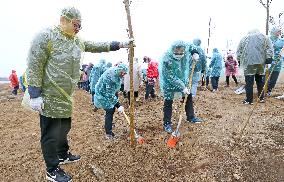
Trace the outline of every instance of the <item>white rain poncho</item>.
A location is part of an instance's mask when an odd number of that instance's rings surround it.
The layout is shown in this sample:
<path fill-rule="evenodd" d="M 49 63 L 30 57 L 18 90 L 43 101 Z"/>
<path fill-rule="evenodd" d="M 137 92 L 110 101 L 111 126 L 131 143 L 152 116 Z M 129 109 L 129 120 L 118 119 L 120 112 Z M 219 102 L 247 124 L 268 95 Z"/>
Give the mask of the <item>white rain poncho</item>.
<path fill-rule="evenodd" d="M 42 97 L 44 101 L 43 115 L 47 117 L 58 118 L 67 118 L 71 117 L 72 111 L 72 95 L 79 80 L 80 74 L 79 72 L 80 68 L 80 61 L 82 52 L 109 52 L 112 44 L 107 42 L 103 43 L 96 43 L 89 41 L 85 41 L 81 40 L 76 36 L 72 38 L 64 35 L 59 26 L 41 31 L 35 38 L 32 43 L 28 56 L 27 81 L 30 86 L 40 88 Z"/>
<path fill-rule="evenodd" d="M 164 55 L 161 60 L 159 66 L 160 86 L 162 94 L 163 93 L 165 100 L 171 100 L 175 98 L 181 98 L 183 89 L 187 86 L 188 79 L 189 73 L 189 63 L 190 59 L 189 52 L 187 51 L 185 42 L 181 41 L 175 41 Z M 175 59 L 173 56 L 173 52 L 176 47 L 184 47 L 185 51 L 183 58 L 179 60 Z"/>
<path fill-rule="evenodd" d="M 237 54 L 237 60 L 239 60 L 241 64 L 245 69 L 249 65 L 257 65 L 265 64 L 266 57 L 267 58 L 273 58 L 273 49 L 272 44 L 269 38 L 268 38 L 257 30 L 255 30 L 250 32 L 243 38 L 242 38 L 238 46 L 236 54 Z"/>
<path fill-rule="evenodd" d="M 120 75 L 122 71 L 126 73 L 128 70 L 126 65 L 122 63 L 110 68 L 104 72 L 98 81 L 95 87 L 94 104 L 97 108 L 109 109 L 114 108 L 114 107 L 118 102 L 118 98 L 116 95 L 116 91 L 117 93 L 120 89 L 121 85 L 121 81 L 122 79 Z"/>
<path fill-rule="evenodd" d="M 140 64 L 139 65 L 138 61 L 135 61 L 133 67 L 133 81 L 134 91 L 138 91 L 139 89 L 139 87 L 142 81 L 142 72 Z M 130 76 L 129 71 L 124 77 L 124 81 L 123 79 L 124 85 L 124 91 L 129 92 L 130 90 Z"/>
<path fill-rule="evenodd" d="M 95 65 L 92 69 L 89 77 L 90 84 L 90 88 L 92 92 L 95 92 L 95 86 L 99 79 L 101 75 L 105 72 L 106 68 L 106 64 L 105 60 L 101 59 L 103 60 L 100 60 L 99 64 Z"/>

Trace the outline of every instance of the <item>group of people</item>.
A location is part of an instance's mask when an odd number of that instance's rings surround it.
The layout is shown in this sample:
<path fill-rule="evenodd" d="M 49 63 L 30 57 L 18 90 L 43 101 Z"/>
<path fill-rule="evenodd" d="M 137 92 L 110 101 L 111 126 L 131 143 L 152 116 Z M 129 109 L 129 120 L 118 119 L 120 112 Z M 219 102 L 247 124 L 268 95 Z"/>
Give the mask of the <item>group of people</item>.
<path fill-rule="evenodd" d="M 48 181 L 63 182 L 71 181 L 72 177 L 63 170 L 59 165 L 79 161 L 82 156 L 71 154 L 67 136 L 71 128 L 71 121 L 73 100 L 72 96 L 80 78 L 80 61 L 82 52 L 90 52 L 94 53 L 116 51 L 122 48 L 129 48 L 129 42 L 104 42 L 96 43 L 80 39 L 77 34 L 81 29 L 81 14 L 75 7 L 69 7 L 62 10 L 59 25 L 45 30 L 36 35 L 31 45 L 28 56 L 27 80 L 30 99 L 30 105 L 32 109 L 39 112 L 39 116 L 41 132 L 41 148 L 46 167 L 46 177 Z M 200 39 L 196 39 L 191 43 L 180 40 L 173 42 L 158 63 L 147 57 L 143 59 L 150 69 L 146 71 L 146 92 L 145 99 L 156 96 L 154 90 L 155 84 L 159 83 L 160 90 L 164 98 L 162 126 L 165 132 L 172 133 L 172 106 L 175 99 L 185 102 L 186 121 L 194 123 L 202 122 L 202 119 L 196 116 L 194 111 L 193 98 L 196 94 L 197 86 L 202 73 L 207 78 L 211 78 L 212 87 L 214 92 L 218 90 L 218 83 L 222 67 L 222 57 L 217 48 L 214 49 L 209 68 L 206 67 L 206 56 L 200 45 Z M 105 128 L 106 138 L 111 140 L 116 136 L 112 130 L 113 116 L 116 110 L 123 113 L 124 108 L 117 97 L 123 83 L 129 97 L 129 89 L 126 85 L 129 81 L 129 67 L 123 63 L 119 63 L 112 66 L 106 66 L 103 60 L 97 66 L 89 65 L 86 71 L 89 80 L 88 84 L 94 106 L 105 110 Z M 239 60 L 245 67 L 246 88 L 247 92 L 246 102 L 252 103 L 251 89 L 255 77 L 259 88 L 263 86 L 262 77 L 265 61 L 277 54 L 272 50 L 272 43 L 258 32 L 251 32 L 240 44 L 237 54 Z M 232 76 L 236 83 L 237 64 L 232 55 L 228 55 L 226 63 L 226 75 L 227 85 L 229 85 L 229 76 Z M 252 60 L 256 52 L 249 53 L 248 51 L 258 51 L 254 44 L 259 45 L 261 54 L 256 61 Z M 134 69 L 140 74 L 140 69 L 138 65 Z M 142 74 L 137 81 L 140 85 L 141 79 Z M 262 40 L 267 43 L 260 44 Z M 255 35 L 257 40 L 252 40 Z M 279 62 L 274 59 L 275 64 Z M 134 91 L 138 94 L 136 87 Z"/>
<path fill-rule="evenodd" d="M 25 91 L 27 87 L 26 74 L 24 71 L 23 75 L 22 75 L 18 78 L 17 74 L 15 70 L 12 70 L 10 75 L 9 78 L 10 82 L 10 86 L 12 89 L 11 93 L 14 95 L 17 95 L 19 88 L 22 92 L 26 92 Z"/>

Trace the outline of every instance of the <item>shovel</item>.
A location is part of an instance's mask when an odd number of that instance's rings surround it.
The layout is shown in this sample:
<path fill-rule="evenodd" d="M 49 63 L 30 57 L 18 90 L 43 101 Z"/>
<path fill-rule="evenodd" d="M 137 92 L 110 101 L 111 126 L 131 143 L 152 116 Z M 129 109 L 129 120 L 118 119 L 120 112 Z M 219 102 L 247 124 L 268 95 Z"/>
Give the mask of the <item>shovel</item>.
<path fill-rule="evenodd" d="M 138 134 L 134 128 L 134 134 L 136 139 L 139 144 L 144 144 L 145 143 L 145 139 Z M 123 110 L 123 114 L 127 121 L 130 126 L 130 119 L 129 118 Z"/>
<path fill-rule="evenodd" d="M 167 142 L 167 146 L 170 148 L 174 148 L 178 142 L 180 138 L 180 134 L 179 129 L 181 125 L 182 119 L 182 112 L 179 112 L 179 119 L 178 124 L 176 130 L 172 133 L 170 138 L 169 138 Z M 197 60 L 193 60 L 192 68 L 191 73 L 189 79 L 189 86 L 188 84 L 189 90 L 191 90 L 192 80 L 193 75 L 196 63 Z M 180 109 L 181 109 L 185 108 L 185 104 L 186 102 L 184 99 L 182 105 Z"/>

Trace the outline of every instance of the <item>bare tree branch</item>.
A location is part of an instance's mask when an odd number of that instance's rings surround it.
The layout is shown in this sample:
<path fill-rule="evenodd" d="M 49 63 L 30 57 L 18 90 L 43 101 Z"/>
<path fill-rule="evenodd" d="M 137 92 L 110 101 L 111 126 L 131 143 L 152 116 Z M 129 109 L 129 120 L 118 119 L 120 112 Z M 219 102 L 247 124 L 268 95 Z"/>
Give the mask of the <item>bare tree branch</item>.
<path fill-rule="evenodd" d="M 267 5 L 262 1 L 264 0 L 259 0 L 260 3 L 266 8 L 267 8 Z"/>

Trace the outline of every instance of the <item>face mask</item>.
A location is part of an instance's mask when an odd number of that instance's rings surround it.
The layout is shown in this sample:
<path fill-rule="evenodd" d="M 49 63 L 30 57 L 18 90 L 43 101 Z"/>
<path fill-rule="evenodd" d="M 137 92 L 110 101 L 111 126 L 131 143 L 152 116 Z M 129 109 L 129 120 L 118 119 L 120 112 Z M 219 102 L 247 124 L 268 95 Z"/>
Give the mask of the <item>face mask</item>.
<path fill-rule="evenodd" d="M 177 59 L 178 60 L 182 59 L 184 55 L 185 54 L 177 55 L 178 54 L 173 54 L 173 58 Z"/>
<path fill-rule="evenodd" d="M 199 59 L 199 55 L 196 53 L 195 52 L 192 56 L 194 60 L 198 60 Z"/>

